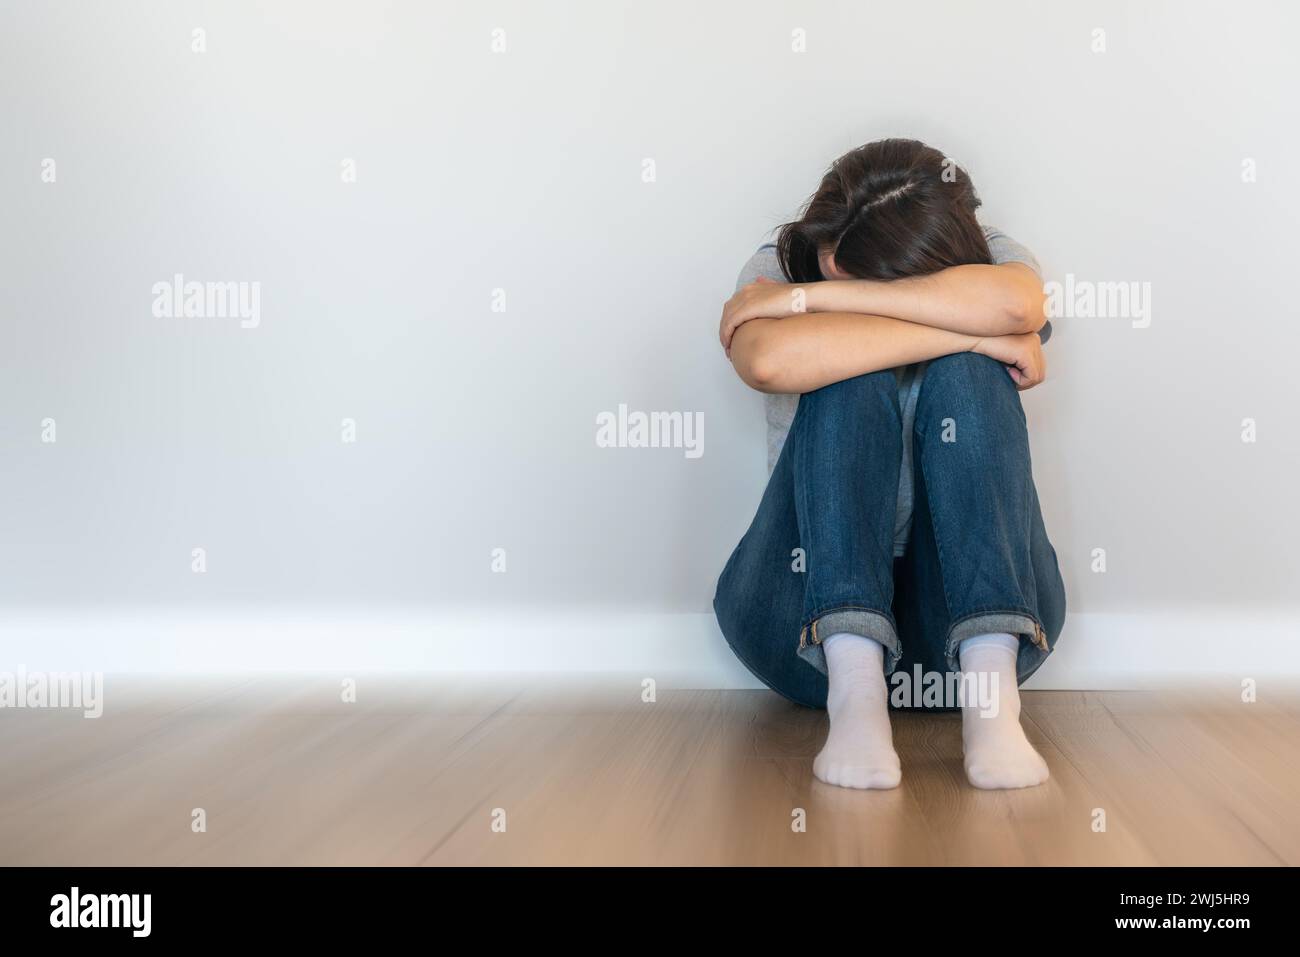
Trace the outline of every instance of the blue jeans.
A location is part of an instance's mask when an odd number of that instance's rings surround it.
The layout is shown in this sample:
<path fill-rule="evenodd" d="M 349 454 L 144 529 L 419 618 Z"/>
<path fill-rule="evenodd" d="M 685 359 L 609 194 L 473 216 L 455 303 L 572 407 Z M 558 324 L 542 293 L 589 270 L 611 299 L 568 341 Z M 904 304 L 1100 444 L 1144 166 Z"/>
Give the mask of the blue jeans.
<path fill-rule="evenodd" d="M 1065 593 L 1054 550 L 1047 537 L 1032 476 L 1026 423 L 1019 395 L 1003 365 L 984 356 L 961 352 L 929 362 L 920 386 L 913 435 L 914 506 L 911 533 L 904 556 L 894 559 L 894 537 L 903 437 L 896 376 L 890 371 L 862 375 L 804 395 L 754 520 L 722 571 L 713 605 L 722 631 L 735 654 L 763 683 L 799 704 L 823 708 L 828 694 L 822 639 L 842 631 L 876 638 L 886 647 L 886 669 L 946 673 L 958 671 L 957 644 L 965 638 L 994 631 L 1021 636 L 1017 667 L 1019 682 L 1034 672 L 1053 649 L 1064 623 Z"/>

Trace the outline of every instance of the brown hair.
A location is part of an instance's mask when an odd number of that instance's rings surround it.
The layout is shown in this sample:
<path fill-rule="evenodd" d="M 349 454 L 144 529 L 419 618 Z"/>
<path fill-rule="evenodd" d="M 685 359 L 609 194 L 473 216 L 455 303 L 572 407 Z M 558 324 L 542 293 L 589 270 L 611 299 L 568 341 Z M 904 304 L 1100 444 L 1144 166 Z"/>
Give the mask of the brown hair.
<path fill-rule="evenodd" d="M 823 246 L 831 248 L 837 268 L 858 278 L 885 280 L 932 273 L 951 266 L 992 261 L 985 238 L 974 212 L 981 205 L 969 175 L 939 151 L 914 139 L 883 139 L 857 148 L 835 160 L 798 220 L 781 226 L 776 246 L 783 270 L 791 283 L 823 280 L 818 255 Z"/>

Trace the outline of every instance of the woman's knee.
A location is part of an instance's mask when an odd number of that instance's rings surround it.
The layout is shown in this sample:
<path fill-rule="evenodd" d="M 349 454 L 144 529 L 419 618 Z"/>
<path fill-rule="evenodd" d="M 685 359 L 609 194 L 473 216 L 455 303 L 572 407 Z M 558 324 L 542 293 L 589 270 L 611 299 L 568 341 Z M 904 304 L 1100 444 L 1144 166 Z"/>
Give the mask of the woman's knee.
<path fill-rule="evenodd" d="M 816 402 L 825 403 L 868 400 L 883 397 L 897 399 L 897 378 L 893 370 L 882 370 L 845 379 L 828 385 L 803 395 L 800 400 L 801 406 L 805 400 L 811 399 Z"/>
<path fill-rule="evenodd" d="M 847 424 L 860 428 L 874 423 L 897 430 L 901 421 L 897 378 L 892 370 L 885 370 L 843 380 L 801 395 L 796 415 L 805 419 L 814 418 L 837 427 Z"/>
<path fill-rule="evenodd" d="M 925 368 L 918 401 L 917 429 L 945 429 L 950 433 L 964 432 L 969 436 L 984 435 L 1006 437 L 1006 427 L 1019 432 L 1025 429 L 1025 418 L 1018 392 L 1005 367 L 994 359 L 971 353 L 959 353 L 934 360 Z"/>
<path fill-rule="evenodd" d="M 994 390 L 999 393 L 1007 392 L 1007 386 L 1014 393 L 1014 385 L 1006 368 L 1002 363 L 983 355 L 970 352 L 962 352 L 941 357 L 930 362 L 926 367 L 922 384 L 922 395 L 927 390 L 932 391 L 951 390 L 957 392 L 967 392 L 973 389 L 982 390 Z"/>

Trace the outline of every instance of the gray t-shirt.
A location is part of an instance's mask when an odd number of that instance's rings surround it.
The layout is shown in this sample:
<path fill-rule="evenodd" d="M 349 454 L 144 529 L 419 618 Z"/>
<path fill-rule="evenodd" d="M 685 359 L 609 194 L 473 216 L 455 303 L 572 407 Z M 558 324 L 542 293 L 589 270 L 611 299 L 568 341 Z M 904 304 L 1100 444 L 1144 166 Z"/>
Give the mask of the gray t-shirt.
<path fill-rule="evenodd" d="M 903 457 L 899 483 L 894 550 L 895 556 L 903 556 L 910 533 L 913 500 L 912 443 L 905 439 L 913 433 L 915 410 L 926 363 L 921 362 L 894 370 L 899 382 L 899 398 L 903 416 Z M 799 397 L 795 395 L 765 395 L 768 447 L 768 470 L 770 475 L 779 456 L 794 418 Z M 984 232 L 993 262 L 999 264 L 1019 261 L 1029 266 L 1041 277 L 1041 269 L 1036 259 L 1028 249 L 997 229 L 985 225 Z M 741 271 L 736 286 L 737 290 L 761 277 L 780 282 L 787 281 L 781 269 L 774 244 L 766 244 L 758 249 Z M 1050 323 L 1044 326 L 1040 334 L 1044 342 L 1050 337 L 1051 329 Z"/>

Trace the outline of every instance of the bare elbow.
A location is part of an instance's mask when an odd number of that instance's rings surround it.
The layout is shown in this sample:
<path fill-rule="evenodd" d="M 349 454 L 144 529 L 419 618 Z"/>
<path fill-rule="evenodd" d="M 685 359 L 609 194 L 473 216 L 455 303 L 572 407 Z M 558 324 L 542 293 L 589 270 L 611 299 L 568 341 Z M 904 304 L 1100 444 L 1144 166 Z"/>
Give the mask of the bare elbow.
<path fill-rule="evenodd" d="M 782 364 L 767 337 L 756 335 L 749 335 L 743 343 L 733 343 L 732 358 L 734 368 L 741 379 L 750 387 L 760 392 L 771 393 L 781 392 Z"/>
<path fill-rule="evenodd" d="M 757 391 L 765 393 L 776 393 L 782 391 L 780 387 L 780 374 L 777 364 L 767 356 L 750 356 L 744 361 L 738 361 L 734 363 L 739 376 L 748 386 Z"/>
<path fill-rule="evenodd" d="M 1046 296 L 1041 286 L 1034 284 L 1023 289 L 1019 295 L 1013 298 L 1007 309 L 1008 334 L 1019 334 L 1039 332 L 1046 323 Z"/>

